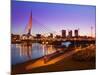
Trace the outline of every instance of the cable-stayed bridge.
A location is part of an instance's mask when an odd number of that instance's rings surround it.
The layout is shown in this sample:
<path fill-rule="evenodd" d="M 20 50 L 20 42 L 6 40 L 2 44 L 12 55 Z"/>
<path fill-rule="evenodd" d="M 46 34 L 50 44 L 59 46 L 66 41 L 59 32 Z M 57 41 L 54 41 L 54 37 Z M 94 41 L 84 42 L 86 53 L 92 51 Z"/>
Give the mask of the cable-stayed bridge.
<path fill-rule="evenodd" d="M 21 36 L 19 40 L 15 40 L 17 43 L 17 41 L 22 42 L 28 41 L 26 42 L 31 41 L 32 42 L 36 42 L 45 43 L 43 42 L 47 43 L 46 42 L 50 43 L 59 42 L 64 42 L 65 41 L 76 42 L 74 41 L 79 42 L 85 42 L 89 43 L 87 42 L 94 43 L 95 43 L 95 38 L 90 37 L 92 38 L 84 37 L 73 37 L 67 38 L 69 37 L 64 38 L 60 37 L 61 38 L 58 38 L 54 37 L 56 38 L 50 37 L 46 37 L 44 36 L 51 34 L 49 33 L 53 33 L 53 35 L 57 35 L 58 32 L 62 32 L 60 31 L 57 32 L 51 29 L 51 28 L 46 25 L 43 24 L 34 18 L 33 19 L 32 13 L 33 12 L 31 12 L 28 23 L 25 28 L 25 31 L 28 33 L 21 35 Z M 37 38 L 33 36 L 35 33 L 43 35 L 42 37 L 38 38 Z M 42 30 L 39 30 L 40 29 Z"/>

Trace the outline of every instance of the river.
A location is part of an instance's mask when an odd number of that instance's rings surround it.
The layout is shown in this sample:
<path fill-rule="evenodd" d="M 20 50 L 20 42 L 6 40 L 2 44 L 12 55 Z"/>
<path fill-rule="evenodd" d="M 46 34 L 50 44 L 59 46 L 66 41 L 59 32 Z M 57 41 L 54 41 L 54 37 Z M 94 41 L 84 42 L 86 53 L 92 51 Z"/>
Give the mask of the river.
<path fill-rule="evenodd" d="M 19 44 L 11 44 L 11 63 L 14 65 L 20 63 L 26 62 L 26 61 L 39 58 L 45 55 L 51 54 L 55 52 L 56 52 L 56 48 L 52 45 L 45 45 L 38 43 L 23 43 Z M 62 43 L 62 45 L 65 45 L 67 47 L 71 44 L 68 42 L 66 43 Z"/>

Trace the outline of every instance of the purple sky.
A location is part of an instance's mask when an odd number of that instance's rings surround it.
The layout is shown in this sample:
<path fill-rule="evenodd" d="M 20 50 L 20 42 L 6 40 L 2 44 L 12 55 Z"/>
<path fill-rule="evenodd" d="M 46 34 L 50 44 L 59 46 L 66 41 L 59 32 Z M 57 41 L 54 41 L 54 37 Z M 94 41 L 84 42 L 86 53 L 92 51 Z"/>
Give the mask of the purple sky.
<path fill-rule="evenodd" d="M 33 17 L 32 23 L 33 21 L 32 29 L 32 33 L 33 35 L 39 33 L 44 34 L 48 34 L 50 32 L 56 34 L 61 34 L 61 30 L 64 29 L 68 31 L 69 28 L 69 30 L 72 29 L 70 30 L 78 29 L 79 27 L 80 31 L 80 35 L 90 35 L 91 33 L 91 25 L 93 28 L 93 34 L 95 34 L 95 27 L 96 23 L 95 19 L 96 15 L 96 8 L 95 6 L 91 6 L 87 5 L 88 6 L 80 5 L 64 4 L 47 3 L 31 2 L 14 1 L 12 1 L 11 10 L 12 8 L 11 13 L 11 28 L 12 28 L 11 32 L 15 34 L 22 34 L 27 33 L 26 30 L 26 29 L 29 19 L 31 12 L 32 10 L 32 19 Z"/>

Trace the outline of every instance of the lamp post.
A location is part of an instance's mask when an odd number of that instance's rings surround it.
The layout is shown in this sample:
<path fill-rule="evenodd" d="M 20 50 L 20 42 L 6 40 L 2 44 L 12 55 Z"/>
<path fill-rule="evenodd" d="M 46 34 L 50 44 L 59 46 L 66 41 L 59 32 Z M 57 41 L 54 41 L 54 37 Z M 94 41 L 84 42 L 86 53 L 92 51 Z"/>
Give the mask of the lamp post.
<path fill-rule="evenodd" d="M 93 27 L 91 25 L 91 39 L 93 35 L 93 31 L 92 33 L 93 30 Z"/>

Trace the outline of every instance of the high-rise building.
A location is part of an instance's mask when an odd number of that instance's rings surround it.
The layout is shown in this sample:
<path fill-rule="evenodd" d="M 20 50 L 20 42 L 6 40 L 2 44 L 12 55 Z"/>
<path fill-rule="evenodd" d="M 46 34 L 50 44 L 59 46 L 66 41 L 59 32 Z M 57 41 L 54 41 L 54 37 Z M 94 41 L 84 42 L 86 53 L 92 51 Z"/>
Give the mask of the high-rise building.
<path fill-rule="evenodd" d="M 62 30 L 62 38 L 66 38 L 66 30 Z"/>
<path fill-rule="evenodd" d="M 50 37 L 53 38 L 53 34 L 51 33 L 50 32 Z"/>
<path fill-rule="evenodd" d="M 78 34 L 78 30 L 74 30 L 74 34 L 76 38 L 77 37 L 80 36 Z"/>
<path fill-rule="evenodd" d="M 72 30 L 69 30 L 68 33 L 68 37 L 72 37 Z"/>

